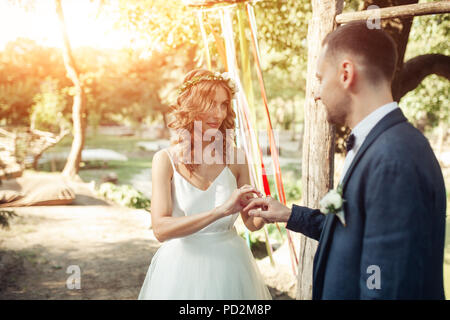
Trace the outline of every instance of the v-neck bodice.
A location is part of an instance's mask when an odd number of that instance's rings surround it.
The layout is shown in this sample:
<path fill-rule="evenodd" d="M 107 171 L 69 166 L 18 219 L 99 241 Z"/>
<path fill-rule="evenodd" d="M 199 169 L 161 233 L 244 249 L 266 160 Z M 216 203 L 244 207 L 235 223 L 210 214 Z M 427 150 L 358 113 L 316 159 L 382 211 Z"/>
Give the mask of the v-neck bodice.
<path fill-rule="evenodd" d="M 204 190 L 199 188 L 195 186 L 190 182 L 175 169 L 174 164 L 173 167 L 174 174 L 176 174 L 186 181 L 187 183 L 192 185 L 193 188 L 198 190 L 202 192 L 206 192 L 209 191 L 214 184 L 220 177 L 224 172 L 226 169 L 230 170 L 228 166 L 224 167 L 220 173 L 217 176 L 210 184 L 207 189 Z"/>
<path fill-rule="evenodd" d="M 174 174 L 171 183 L 172 206 L 173 210 L 172 215 L 175 217 L 192 215 L 209 211 L 223 204 L 230 197 L 232 193 L 237 187 L 236 178 L 227 165 L 212 182 L 205 191 L 195 186 L 180 174 L 176 169 L 171 154 L 166 148 L 165 150 L 171 162 Z M 198 232 L 198 233 L 226 231 L 232 228 L 239 213 L 237 213 L 218 220 Z"/>

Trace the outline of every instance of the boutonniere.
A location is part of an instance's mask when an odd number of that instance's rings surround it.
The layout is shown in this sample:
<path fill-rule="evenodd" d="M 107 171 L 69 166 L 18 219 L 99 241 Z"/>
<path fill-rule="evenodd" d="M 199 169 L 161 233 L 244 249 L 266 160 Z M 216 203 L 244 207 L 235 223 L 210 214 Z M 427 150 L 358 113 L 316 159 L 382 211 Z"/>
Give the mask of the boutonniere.
<path fill-rule="evenodd" d="M 330 190 L 319 202 L 320 206 L 320 211 L 325 214 L 334 213 L 345 227 L 346 225 L 343 206 L 344 201 L 343 196 L 343 189 L 340 184 L 337 189 Z"/>

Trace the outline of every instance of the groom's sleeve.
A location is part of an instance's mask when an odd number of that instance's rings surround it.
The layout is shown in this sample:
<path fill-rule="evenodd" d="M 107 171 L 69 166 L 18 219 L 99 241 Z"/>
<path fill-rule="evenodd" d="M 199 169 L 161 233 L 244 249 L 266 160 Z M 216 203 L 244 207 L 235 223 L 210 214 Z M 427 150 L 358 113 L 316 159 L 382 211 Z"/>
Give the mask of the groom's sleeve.
<path fill-rule="evenodd" d="M 311 209 L 306 207 L 298 206 L 294 204 L 292 207 L 291 214 L 286 226 L 290 230 L 301 233 L 308 237 L 309 237 L 318 241 L 320 237 L 322 231 L 325 218 L 325 215 L 318 210 Z"/>
<path fill-rule="evenodd" d="M 407 163 L 391 162 L 380 165 L 368 177 L 364 202 L 365 210 L 365 221 L 360 269 L 360 299 L 418 299 L 423 291 L 424 284 L 424 261 L 429 254 L 426 244 L 432 235 L 429 234 L 432 217 L 426 216 L 429 211 L 426 204 L 427 192 L 426 187 L 420 180 L 419 173 Z"/>

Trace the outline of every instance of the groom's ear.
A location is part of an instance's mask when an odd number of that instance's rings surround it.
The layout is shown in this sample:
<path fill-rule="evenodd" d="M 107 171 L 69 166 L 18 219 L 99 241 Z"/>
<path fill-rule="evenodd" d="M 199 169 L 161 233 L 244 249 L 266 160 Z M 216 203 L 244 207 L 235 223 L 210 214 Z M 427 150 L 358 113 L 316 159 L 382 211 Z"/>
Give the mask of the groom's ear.
<path fill-rule="evenodd" d="M 356 70 L 355 65 L 352 60 L 345 59 L 341 61 L 340 66 L 339 75 L 340 81 L 344 89 L 348 89 L 354 84 L 356 77 Z"/>

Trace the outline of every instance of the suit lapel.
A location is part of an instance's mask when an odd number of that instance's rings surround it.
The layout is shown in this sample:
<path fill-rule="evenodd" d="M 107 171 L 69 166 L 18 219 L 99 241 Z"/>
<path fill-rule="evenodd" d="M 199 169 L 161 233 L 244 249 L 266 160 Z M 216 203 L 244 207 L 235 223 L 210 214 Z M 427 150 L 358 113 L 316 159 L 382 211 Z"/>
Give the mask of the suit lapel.
<path fill-rule="evenodd" d="M 408 121 L 399 107 L 391 112 L 381 119 L 379 123 L 370 131 L 363 144 L 358 151 L 349 168 L 347 171 L 342 183 L 344 192 L 347 183 L 350 178 L 353 171 L 357 164 L 371 144 L 375 141 L 380 134 L 388 129 L 393 126 L 401 122 Z"/>
<path fill-rule="evenodd" d="M 313 299 L 320 299 L 322 295 L 324 276 L 323 278 L 324 269 L 326 265 L 325 260 L 325 256 L 328 251 L 329 243 L 334 229 L 333 227 L 335 223 L 335 214 L 328 214 L 325 220 L 323 230 L 319 241 L 320 245 L 316 254 L 318 258 L 314 264 L 313 276 L 314 282 Z M 368 148 L 377 138 L 380 134 L 395 125 L 401 122 L 408 121 L 399 107 L 388 114 L 372 129 L 359 150 L 346 173 L 342 183 L 345 192 L 345 187 L 354 169 Z"/>

